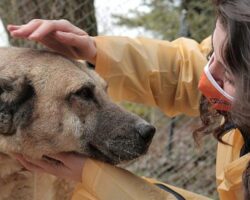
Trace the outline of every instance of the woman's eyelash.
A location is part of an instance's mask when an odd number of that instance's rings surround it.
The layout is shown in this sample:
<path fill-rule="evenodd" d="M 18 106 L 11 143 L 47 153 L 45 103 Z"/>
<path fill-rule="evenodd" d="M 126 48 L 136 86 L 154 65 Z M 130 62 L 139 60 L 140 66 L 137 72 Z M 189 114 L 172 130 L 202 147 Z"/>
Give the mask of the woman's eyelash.
<path fill-rule="evenodd" d="M 234 85 L 234 82 L 232 78 L 230 78 L 227 71 L 225 71 L 224 76 L 225 81 L 232 85 Z"/>

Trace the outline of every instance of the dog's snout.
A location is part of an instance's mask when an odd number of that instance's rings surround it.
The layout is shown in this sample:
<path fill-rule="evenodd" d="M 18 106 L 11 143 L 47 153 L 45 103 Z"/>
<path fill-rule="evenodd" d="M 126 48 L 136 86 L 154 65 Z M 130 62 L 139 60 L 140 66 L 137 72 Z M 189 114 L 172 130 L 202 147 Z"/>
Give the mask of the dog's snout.
<path fill-rule="evenodd" d="M 150 142 L 154 135 L 156 130 L 155 127 L 149 124 L 145 123 L 140 123 L 142 124 L 138 124 L 136 127 L 136 132 L 143 138 L 146 143 L 149 142 Z"/>

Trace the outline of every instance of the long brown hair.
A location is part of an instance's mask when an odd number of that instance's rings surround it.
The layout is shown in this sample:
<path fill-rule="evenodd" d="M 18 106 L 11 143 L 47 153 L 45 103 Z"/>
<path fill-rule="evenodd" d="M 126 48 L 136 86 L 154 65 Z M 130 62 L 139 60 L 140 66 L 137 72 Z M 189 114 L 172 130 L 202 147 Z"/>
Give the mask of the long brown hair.
<path fill-rule="evenodd" d="M 222 112 L 212 111 L 209 104 L 204 97 L 201 100 L 200 109 L 203 126 L 194 132 L 194 138 L 199 141 L 200 135 L 213 133 L 218 140 L 222 142 L 222 136 L 227 133 L 227 130 L 236 127 L 240 130 L 244 139 L 244 144 L 241 150 L 240 157 L 250 152 L 250 4 L 249 0 L 213 0 L 217 14 L 217 17 L 226 33 L 226 37 L 221 52 L 222 57 L 224 62 L 235 77 L 235 90 L 236 92 L 232 110 L 231 112 Z M 249 200 L 250 198 L 250 163 L 249 163 L 243 175 L 244 199 Z M 222 116 L 225 122 L 221 125 L 216 124 Z"/>

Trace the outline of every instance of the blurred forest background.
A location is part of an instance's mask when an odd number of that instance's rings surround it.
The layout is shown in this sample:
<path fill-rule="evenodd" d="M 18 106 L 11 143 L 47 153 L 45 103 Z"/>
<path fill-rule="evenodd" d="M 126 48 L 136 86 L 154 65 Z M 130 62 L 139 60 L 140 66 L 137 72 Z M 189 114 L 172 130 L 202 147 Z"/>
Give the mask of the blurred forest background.
<path fill-rule="evenodd" d="M 114 26 L 117 29 L 134 30 L 135 36 L 151 37 L 157 39 L 173 40 L 181 36 L 193 38 L 199 42 L 211 34 L 214 27 L 214 11 L 210 0 L 140 0 L 139 5 L 129 9 L 124 15 L 124 9 L 126 4 L 133 4 L 133 0 L 121 0 L 111 1 L 99 0 L 99 2 L 110 4 L 115 3 L 120 5 L 115 8 L 105 9 L 101 10 L 97 5 L 102 5 L 92 0 L 46 0 L 42 1 L 36 0 L 0 0 L 0 16 L 4 25 L 11 23 L 18 24 L 25 23 L 34 18 L 53 19 L 67 19 L 93 36 L 100 35 L 116 35 Z M 126 168 L 139 175 L 155 178 L 170 184 L 210 197 L 214 199 L 218 199 L 216 190 L 215 175 L 215 164 L 216 140 L 209 136 L 204 139 L 203 146 L 198 149 L 195 144 L 192 138 L 192 131 L 200 125 L 200 119 L 182 115 L 171 118 L 166 116 L 158 109 L 128 102 L 120 103 L 127 109 L 140 115 L 156 126 L 157 130 L 154 140 L 147 154 L 139 159 L 123 165 Z M 26 41 L 10 38 L 10 45 L 19 46 L 26 46 L 36 48 L 44 48 L 31 41 Z M 107 23 L 107 12 L 112 18 L 112 26 L 109 27 Z M 97 30 L 100 25 L 105 28 L 101 31 Z M 95 14 L 98 9 L 99 17 Z M 122 35 L 127 35 L 125 30 Z"/>

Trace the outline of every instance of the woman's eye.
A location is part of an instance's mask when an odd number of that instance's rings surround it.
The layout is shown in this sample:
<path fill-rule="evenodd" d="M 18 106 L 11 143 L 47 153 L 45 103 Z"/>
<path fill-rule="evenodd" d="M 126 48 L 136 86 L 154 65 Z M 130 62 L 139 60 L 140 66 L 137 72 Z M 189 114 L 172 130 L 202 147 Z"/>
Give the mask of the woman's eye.
<path fill-rule="evenodd" d="M 235 83 L 233 78 L 231 77 L 227 71 L 226 71 L 224 75 L 224 81 L 228 83 L 229 83 L 229 84 L 234 86 Z"/>

